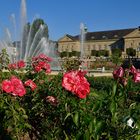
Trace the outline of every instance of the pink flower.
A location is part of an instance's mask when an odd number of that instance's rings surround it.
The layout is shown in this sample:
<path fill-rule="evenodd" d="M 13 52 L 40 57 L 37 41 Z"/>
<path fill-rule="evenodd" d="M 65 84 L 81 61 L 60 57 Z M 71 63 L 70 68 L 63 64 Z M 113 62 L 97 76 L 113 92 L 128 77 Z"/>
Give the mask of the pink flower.
<path fill-rule="evenodd" d="M 137 73 L 137 69 L 132 65 L 129 70 L 130 73 L 133 74 Z"/>
<path fill-rule="evenodd" d="M 41 59 L 43 59 L 49 62 L 53 61 L 52 60 L 51 58 L 42 53 L 40 54 L 39 54 L 38 58 Z"/>
<path fill-rule="evenodd" d="M 12 63 L 8 65 L 8 68 L 12 70 L 15 70 L 17 67 L 16 63 Z"/>
<path fill-rule="evenodd" d="M 25 95 L 26 93 L 26 91 L 23 85 L 17 85 L 19 86 L 15 86 L 12 94 L 15 96 L 20 96 L 21 97 Z"/>
<path fill-rule="evenodd" d="M 22 68 L 25 67 L 25 62 L 22 60 L 18 61 L 17 64 L 18 68 Z"/>
<path fill-rule="evenodd" d="M 89 95 L 90 89 L 89 85 L 90 86 L 87 80 L 84 76 L 85 72 L 83 72 L 76 70 L 78 71 L 71 71 L 64 74 L 62 82 L 62 86 L 67 90 L 70 91 L 80 98 L 86 98 L 86 97 L 88 93 Z"/>
<path fill-rule="evenodd" d="M 30 79 L 25 82 L 25 86 L 27 86 L 31 87 L 32 91 L 37 87 L 35 83 Z"/>
<path fill-rule="evenodd" d="M 47 96 L 46 99 L 46 101 L 50 103 L 52 105 L 56 106 L 58 103 L 58 101 L 55 97 L 51 96 Z"/>
<path fill-rule="evenodd" d="M 90 91 L 89 84 L 87 82 L 83 84 L 78 86 L 76 89 L 75 93 L 78 97 L 84 99 L 82 98 L 86 98 L 88 92 L 89 94 Z"/>
<path fill-rule="evenodd" d="M 2 83 L 2 91 L 3 89 L 6 93 L 10 93 L 13 92 L 14 87 L 11 82 L 12 81 L 6 80 L 5 79 Z"/>
<path fill-rule="evenodd" d="M 26 94 L 26 91 L 21 80 L 14 76 L 12 76 L 10 80 L 4 80 L 2 83 L 2 88 L 5 92 L 10 93 L 15 96 L 22 96 Z"/>
<path fill-rule="evenodd" d="M 34 69 L 36 72 L 40 72 L 42 70 L 40 66 L 39 67 L 38 65 L 34 67 Z"/>
<path fill-rule="evenodd" d="M 13 86 L 15 87 L 19 85 L 23 85 L 21 80 L 14 76 L 12 76 L 10 80 Z"/>
<path fill-rule="evenodd" d="M 135 83 L 139 83 L 140 81 L 140 72 L 136 72 L 138 73 L 134 73 L 133 79 Z"/>
<path fill-rule="evenodd" d="M 113 75 L 114 79 L 122 78 L 124 74 L 124 69 L 121 67 L 117 68 L 119 69 L 113 71 Z"/>

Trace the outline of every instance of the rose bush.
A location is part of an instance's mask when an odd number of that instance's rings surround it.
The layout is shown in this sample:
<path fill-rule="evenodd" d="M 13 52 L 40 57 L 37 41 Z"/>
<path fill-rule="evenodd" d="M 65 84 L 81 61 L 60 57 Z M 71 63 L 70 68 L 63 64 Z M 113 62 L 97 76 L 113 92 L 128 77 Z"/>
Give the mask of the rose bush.
<path fill-rule="evenodd" d="M 140 130 L 140 113 L 139 109 L 140 105 L 140 100 L 139 71 L 132 65 L 128 70 L 121 67 L 113 71 L 113 78 L 101 77 L 103 78 L 87 77 L 86 72 L 72 68 L 71 70 L 54 75 L 50 75 L 51 69 L 49 62 L 52 60 L 43 54 L 41 54 L 33 58 L 25 64 L 21 60 L 19 65 L 17 62 L 10 67 L 11 64 L 3 65 L 9 71 L 0 71 L 0 117 L 0 139 L 19 139 L 58 140 L 63 140 L 64 139 L 69 140 L 73 139 L 78 140 L 82 139 L 87 140 L 130 139 L 138 140 L 140 138 L 139 134 Z M 23 71 L 25 66 L 25 71 Z"/>
<path fill-rule="evenodd" d="M 74 94 L 80 98 L 86 98 L 87 94 L 89 94 L 90 90 L 89 84 L 87 80 L 84 76 L 86 73 L 82 71 L 77 70 L 75 71 L 71 71 L 64 74 L 63 78 L 62 85 L 66 90 L 70 91 Z"/>

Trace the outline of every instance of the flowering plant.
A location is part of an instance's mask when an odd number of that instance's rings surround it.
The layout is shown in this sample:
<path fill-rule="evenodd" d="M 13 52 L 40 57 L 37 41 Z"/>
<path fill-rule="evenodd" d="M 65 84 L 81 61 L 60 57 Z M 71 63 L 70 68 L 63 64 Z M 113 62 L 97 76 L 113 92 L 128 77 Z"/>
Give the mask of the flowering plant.
<path fill-rule="evenodd" d="M 0 71 L 0 117 L 1 115 L 0 124 L 0 139 L 29 139 L 27 140 L 35 139 L 73 139 L 78 140 L 83 139 L 87 140 L 94 139 L 108 140 L 109 139 L 139 139 L 140 125 L 140 120 L 139 122 L 140 114 L 139 109 L 140 105 L 139 101 L 140 101 L 139 71 L 132 65 L 128 70 L 121 67 L 113 71 L 114 78 L 100 77 L 102 78 L 91 77 L 87 77 L 85 71 L 74 69 L 69 67 L 68 71 L 54 75 L 50 75 L 51 69 L 49 62 L 52 60 L 43 54 L 32 58 L 30 62 L 26 63 L 26 71 L 22 71 L 24 68 L 16 62 L 16 68 L 6 67 L 9 71 Z"/>
<path fill-rule="evenodd" d="M 87 80 L 84 76 L 86 73 L 86 72 L 78 70 L 74 71 L 66 72 L 63 77 L 62 85 L 66 90 L 70 91 L 74 94 L 80 98 L 86 98 L 87 94 L 89 94 L 90 90 L 89 84 Z"/>

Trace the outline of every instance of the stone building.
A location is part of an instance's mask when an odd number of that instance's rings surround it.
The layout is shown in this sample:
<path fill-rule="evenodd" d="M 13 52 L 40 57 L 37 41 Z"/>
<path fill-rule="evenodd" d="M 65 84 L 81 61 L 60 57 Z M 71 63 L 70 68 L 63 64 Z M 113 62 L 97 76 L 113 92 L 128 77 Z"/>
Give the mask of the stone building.
<path fill-rule="evenodd" d="M 140 27 L 137 28 L 133 28 L 116 30 L 103 31 L 93 32 L 87 32 L 85 36 L 84 45 L 83 43 L 84 49 L 84 57 L 87 58 L 92 58 L 92 55 L 93 57 L 95 51 L 103 51 L 108 52 L 108 56 L 112 55 L 112 51 L 114 48 L 118 48 L 122 50 L 122 57 L 126 57 L 127 56 L 126 52 L 127 48 L 132 48 L 136 50 L 136 55 L 140 57 Z M 73 36 L 67 34 L 58 40 L 58 50 L 61 56 L 80 56 L 80 35 Z"/>

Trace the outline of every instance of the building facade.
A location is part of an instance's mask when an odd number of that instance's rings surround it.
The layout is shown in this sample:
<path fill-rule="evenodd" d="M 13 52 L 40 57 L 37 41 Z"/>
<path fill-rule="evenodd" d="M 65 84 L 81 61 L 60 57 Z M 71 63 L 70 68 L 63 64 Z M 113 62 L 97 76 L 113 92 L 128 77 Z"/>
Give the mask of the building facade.
<path fill-rule="evenodd" d="M 110 56 L 112 54 L 112 50 L 115 48 L 119 48 L 122 52 L 122 57 L 127 57 L 127 55 L 126 51 L 128 48 L 132 48 L 136 50 L 136 53 L 137 57 L 140 57 L 140 27 L 136 28 L 124 29 L 107 31 L 91 32 L 87 32 L 85 35 L 85 39 L 83 44 L 84 52 L 84 57 L 87 58 L 92 58 L 92 57 L 97 55 L 98 57 L 97 53 L 96 55 L 93 53 L 100 51 L 107 52 L 106 56 Z M 72 36 L 67 34 L 58 40 L 58 50 L 61 56 L 61 57 L 70 56 L 80 56 L 80 45 L 81 47 L 80 35 Z"/>

